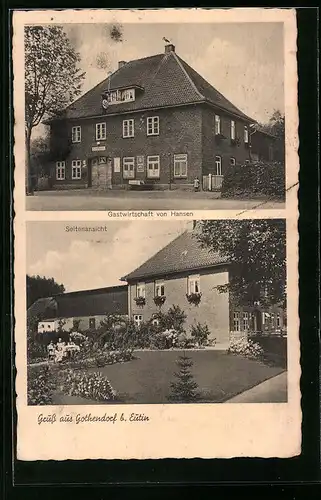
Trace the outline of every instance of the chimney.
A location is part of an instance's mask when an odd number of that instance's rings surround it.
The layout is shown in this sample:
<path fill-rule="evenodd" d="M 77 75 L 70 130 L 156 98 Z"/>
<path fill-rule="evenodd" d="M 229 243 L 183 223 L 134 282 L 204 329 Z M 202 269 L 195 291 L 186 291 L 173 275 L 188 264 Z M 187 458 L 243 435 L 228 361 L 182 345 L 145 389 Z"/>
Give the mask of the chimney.
<path fill-rule="evenodd" d="M 118 69 L 119 69 L 125 65 L 126 63 L 126 61 L 122 61 L 124 60 L 118 62 Z"/>
<path fill-rule="evenodd" d="M 165 46 L 165 53 L 174 52 L 175 52 L 175 46 L 172 44 L 168 44 L 166 45 Z"/>

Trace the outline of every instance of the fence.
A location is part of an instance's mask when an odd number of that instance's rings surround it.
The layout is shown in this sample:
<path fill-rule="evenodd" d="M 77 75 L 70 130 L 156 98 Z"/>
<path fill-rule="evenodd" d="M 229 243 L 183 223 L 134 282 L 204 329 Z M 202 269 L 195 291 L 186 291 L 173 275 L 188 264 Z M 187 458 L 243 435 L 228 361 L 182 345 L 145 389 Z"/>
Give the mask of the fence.
<path fill-rule="evenodd" d="M 223 175 L 217 175 L 209 174 L 205 176 L 203 176 L 202 184 L 204 192 L 205 191 L 220 191 L 222 187 L 223 177 Z"/>

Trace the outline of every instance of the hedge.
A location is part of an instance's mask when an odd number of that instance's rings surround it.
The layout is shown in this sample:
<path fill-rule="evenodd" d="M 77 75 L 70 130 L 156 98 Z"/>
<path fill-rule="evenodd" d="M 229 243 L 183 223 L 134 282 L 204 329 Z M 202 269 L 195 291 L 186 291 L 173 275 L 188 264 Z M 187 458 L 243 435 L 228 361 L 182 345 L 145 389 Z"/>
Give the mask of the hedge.
<path fill-rule="evenodd" d="M 221 193 L 221 197 L 227 198 L 248 197 L 265 197 L 270 198 L 285 199 L 285 168 L 284 164 L 275 162 L 271 163 L 263 162 L 256 162 L 252 163 L 232 166 L 229 166 L 224 175 Z"/>

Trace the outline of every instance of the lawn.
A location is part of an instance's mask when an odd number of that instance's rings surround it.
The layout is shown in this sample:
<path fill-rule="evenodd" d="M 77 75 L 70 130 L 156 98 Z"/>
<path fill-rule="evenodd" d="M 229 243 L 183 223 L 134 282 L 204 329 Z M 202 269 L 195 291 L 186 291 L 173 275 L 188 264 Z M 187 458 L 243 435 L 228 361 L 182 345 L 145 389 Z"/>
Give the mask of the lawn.
<path fill-rule="evenodd" d="M 269 366 L 262 363 L 226 353 L 221 351 L 210 350 L 186 351 L 194 363 L 192 370 L 196 381 L 201 391 L 201 402 L 211 402 L 216 403 L 223 402 L 240 393 L 284 371 L 281 367 Z M 135 353 L 135 359 L 129 362 L 110 365 L 97 369 L 92 368 L 87 371 L 99 371 L 107 377 L 113 387 L 118 393 L 121 403 L 137 404 L 168 403 L 168 398 L 170 391 L 170 384 L 173 380 L 174 372 L 178 370 L 175 362 L 180 353 L 176 351 L 140 351 Z M 86 401 L 75 398 L 57 395 L 54 404 L 85 404 Z M 87 404 L 93 404 L 89 400 Z"/>

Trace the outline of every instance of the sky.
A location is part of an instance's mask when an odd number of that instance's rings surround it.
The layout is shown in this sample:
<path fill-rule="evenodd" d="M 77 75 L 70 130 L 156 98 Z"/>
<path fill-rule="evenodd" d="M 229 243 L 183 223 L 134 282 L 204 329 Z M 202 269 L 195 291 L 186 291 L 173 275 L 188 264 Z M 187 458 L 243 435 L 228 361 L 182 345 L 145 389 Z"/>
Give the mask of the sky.
<path fill-rule="evenodd" d="M 67 292 L 125 284 L 119 279 L 132 271 L 187 229 L 191 229 L 192 221 L 158 221 L 156 225 L 154 221 L 143 220 L 127 221 L 97 221 L 45 222 L 37 221 L 28 222 L 27 233 L 27 274 L 44 276 L 48 278 L 53 277 L 59 284 L 63 284 Z M 93 232 L 83 231 L 70 231 L 74 226 L 95 228 L 102 227 L 106 230 Z"/>
<path fill-rule="evenodd" d="M 284 112 L 284 96 L 283 23 L 231 23 L 187 24 L 147 24 L 128 23 L 120 25 L 122 32 L 122 42 L 112 41 L 110 34 L 111 24 L 65 24 L 64 28 L 73 45 L 81 57 L 81 67 L 86 73 L 83 89 L 83 94 L 107 77 L 109 71 L 116 71 L 119 59 L 127 61 L 165 52 L 163 37 L 167 38 L 176 46 L 176 53 L 198 72 L 228 99 L 245 113 L 259 122 L 266 122 L 276 109 Z M 103 53 L 107 59 L 108 65 L 104 70 L 97 68 L 97 57 Z"/>

